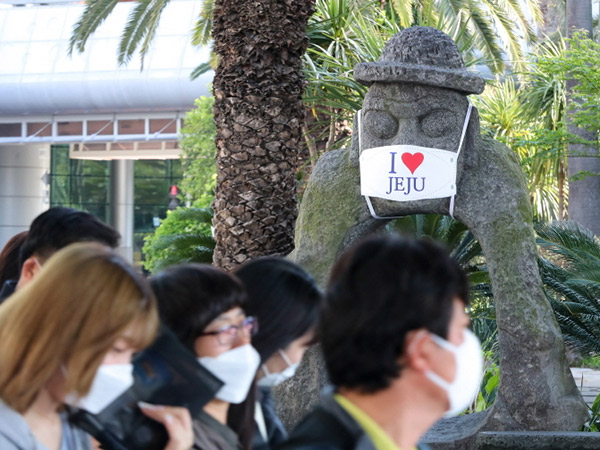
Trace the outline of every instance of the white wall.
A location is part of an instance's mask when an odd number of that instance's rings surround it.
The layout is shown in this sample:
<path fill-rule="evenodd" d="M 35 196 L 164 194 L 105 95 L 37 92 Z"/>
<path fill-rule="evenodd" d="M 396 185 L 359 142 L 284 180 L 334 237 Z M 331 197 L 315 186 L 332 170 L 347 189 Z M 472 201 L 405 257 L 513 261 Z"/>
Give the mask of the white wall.
<path fill-rule="evenodd" d="M 14 234 L 28 229 L 31 222 L 34 218 L 49 207 L 49 186 L 43 182 L 44 174 L 50 172 L 50 144 L 30 144 L 28 145 L 12 145 L 0 146 L 0 249 Z"/>

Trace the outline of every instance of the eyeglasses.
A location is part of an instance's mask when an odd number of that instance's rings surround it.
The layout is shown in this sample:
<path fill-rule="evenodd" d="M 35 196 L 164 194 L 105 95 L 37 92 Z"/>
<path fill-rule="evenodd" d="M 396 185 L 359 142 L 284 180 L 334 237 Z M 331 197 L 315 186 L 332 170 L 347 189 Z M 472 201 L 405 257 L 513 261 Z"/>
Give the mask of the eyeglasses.
<path fill-rule="evenodd" d="M 248 337 L 255 335 L 258 330 L 258 322 L 256 318 L 250 316 L 245 318 L 240 325 L 227 325 L 222 327 L 215 331 L 205 332 L 202 333 L 198 336 L 210 336 L 215 335 L 220 345 L 231 345 L 241 332 L 243 336 Z"/>

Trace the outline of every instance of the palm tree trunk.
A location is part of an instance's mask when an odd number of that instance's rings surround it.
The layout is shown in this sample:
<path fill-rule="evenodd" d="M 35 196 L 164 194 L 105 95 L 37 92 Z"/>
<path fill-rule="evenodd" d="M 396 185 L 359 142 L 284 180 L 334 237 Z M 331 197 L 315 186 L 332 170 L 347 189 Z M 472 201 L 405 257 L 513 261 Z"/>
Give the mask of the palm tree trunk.
<path fill-rule="evenodd" d="M 303 144 L 302 126 L 304 122 L 302 56 L 307 46 L 306 27 L 308 19 L 313 10 L 313 0 L 215 0 L 213 29 L 214 49 L 220 58 L 213 83 L 215 101 L 214 114 L 217 131 L 217 186 L 213 206 L 215 213 L 214 221 L 216 245 L 213 263 L 230 271 L 248 259 L 258 256 L 275 254 L 286 255 L 293 249 L 293 233 L 297 212 L 296 189 L 296 173 L 298 157 Z"/>
<path fill-rule="evenodd" d="M 569 220 L 576 221 L 596 234 L 600 236 L 600 160 L 597 146 L 588 144 L 577 144 L 569 143 L 568 148 L 568 157 L 569 196 L 568 209 Z M 586 30 L 591 37 L 592 31 L 592 13 L 590 0 L 567 0 L 567 25 L 568 37 L 572 36 L 574 30 Z M 579 106 L 568 97 L 567 120 L 569 132 L 582 139 L 592 142 L 596 142 L 596 133 L 576 126 L 570 119 Z M 567 80 L 567 91 L 571 92 L 575 84 L 575 80 Z M 585 176 L 581 179 L 572 179 L 582 172 L 597 174 Z"/>

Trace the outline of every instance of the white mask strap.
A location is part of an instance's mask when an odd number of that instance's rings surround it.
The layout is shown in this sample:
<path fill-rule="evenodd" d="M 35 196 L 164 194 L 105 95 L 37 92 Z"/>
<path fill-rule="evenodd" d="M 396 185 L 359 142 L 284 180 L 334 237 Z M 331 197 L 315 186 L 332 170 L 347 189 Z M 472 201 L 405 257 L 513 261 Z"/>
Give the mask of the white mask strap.
<path fill-rule="evenodd" d="M 266 365 L 267 364 L 262 364 L 261 366 L 261 370 L 264 372 L 265 376 L 271 375 L 270 374 L 270 373 Z"/>
<path fill-rule="evenodd" d="M 457 156 L 457 160 L 461 151 L 463 142 L 465 137 L 469 122 L 472 110 L 472 105 L 470 101 L 468 101 L 468 107 L 464 122 L 460 139 L 456 156 Z"/>
<path fill-rule="evenodd" d="M 457 161 L 462 148 L 463 143 L 469 123 L 472 110 L 472 105 L 470 101 L 468 101 L 468 107 L 466 115 L 464 122 L 462 131 L 456 155 Z M 454 220 L 454 211 L 455 195 L 450 196 L 449 214 Z"/>
<path fill-rule="evenodd" d="M 288 366 L 289 367 L 293 366 L 293 364 L 289 358 L 286 354 L 282 349 L 278 349 L 278 352 L 284 361 Z"/>

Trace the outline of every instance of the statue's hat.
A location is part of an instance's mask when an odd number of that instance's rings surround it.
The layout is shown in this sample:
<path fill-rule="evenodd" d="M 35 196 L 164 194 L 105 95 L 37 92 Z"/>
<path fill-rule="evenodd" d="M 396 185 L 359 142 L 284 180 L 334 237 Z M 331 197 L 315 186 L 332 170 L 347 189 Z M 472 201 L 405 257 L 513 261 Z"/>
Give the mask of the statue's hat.
<path fill-rule="evenodd" d="M 359 82 L 366 85 L 370 85 L 374 82 L 405 82 L 447 88 L 469 94 L 480 94 L 485 89 L 485 82 L 479 74 L 467 70 L 457 47 L 453 40 L 446 34 L 434 28 L 417 26 L 402 30 L 391 38 L 386 45 L 378 62 L 367 62 L 357 64 L 354 69 L 354 78 Z"/>

